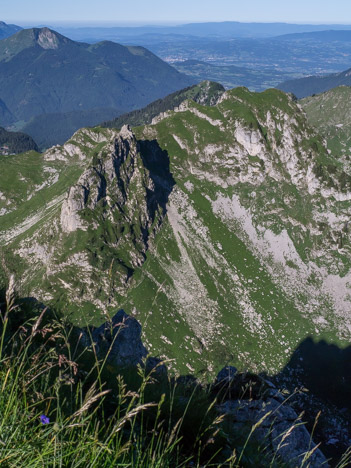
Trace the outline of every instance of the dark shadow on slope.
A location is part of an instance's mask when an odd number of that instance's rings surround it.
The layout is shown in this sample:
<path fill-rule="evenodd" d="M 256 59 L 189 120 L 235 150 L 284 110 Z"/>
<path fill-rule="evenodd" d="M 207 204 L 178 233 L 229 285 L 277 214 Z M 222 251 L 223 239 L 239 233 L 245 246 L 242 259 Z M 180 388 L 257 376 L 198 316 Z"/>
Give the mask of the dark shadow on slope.
<path fill-rule="evenodd" d="M 351 412 L 351 346 L 342 349 L 333 344 L 329 344 L 325 341 L 316 342 L 310 337 L 302 342 L 293 354 L 289 362 L 283 370 L 277 377 L 286 380 L 293 379 L 303 385 L 316 396 L 329 402 L 341 409 L 344 408 Z"/>
<path fill-rule="evenodd" d="M 149 170 L 151 178 L 155 186 L 155 196 L 151 198 L 150 202 L 152 203 L 156 201 L 163 211 L 163 215 L 165 215 L 167 210 L 166 207 L 169 197 L 175 184 L 175 181 L 171 172 L 170 171 L 170 159 L 167 151 L 162 149 L 156 140 L 139 140 L 138 143 L 140 148 L 140 152 L 144 166 Z"/>
<path fill-rule="evenodd" d="M 322 452 L 333 460 L 331 466 L 335 466 L 334 461 L 338 460 L 351 444 L 351 345 L 343 349 L 333 344 L 329 344 L 324 340 L 316 342 L 309 336 L 296 348 L 289 361 L 282 371 L 274 376 L 264 376 L 275 383 L 278 388 L 286 388 L 292 396 L 290 400 L 298 414 L 304 411 L 304 419 L 307 423 L 307 427 L 311 431 L 319 411 L 322 411 L 315 432 L 314 441 L 322 443 Z M 303 389 L 297 392 L 296 389 Z"/>

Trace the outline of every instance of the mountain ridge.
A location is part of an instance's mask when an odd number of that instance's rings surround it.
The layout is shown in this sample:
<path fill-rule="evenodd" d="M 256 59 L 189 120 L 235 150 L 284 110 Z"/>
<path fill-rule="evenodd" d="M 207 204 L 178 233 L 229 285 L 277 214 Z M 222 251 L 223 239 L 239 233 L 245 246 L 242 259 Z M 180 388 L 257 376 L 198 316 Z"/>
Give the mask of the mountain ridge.
<path fill-rule="evenodd" d="M 22 29 L 21 27 L 13 24 L 8 24 L 2 21 L 0 21 L 0 40 L 10 36 L 19 31 Z"/>
<path fill-rule="evenodd" d="M 76 322 L 94 321 L 107 310 L 118 305 L 145 323 L 145 343 L 154 354 L 176 359 L 175 368 L 183 372 L 201 370 L 205 364 L 212 373 L 224 361 L 257 371 L 264 369 L 274 371 L 282 367 L 299 341 L 307 335 L 328 339 L 339 344 L 348 339 L 349 328 L 347 285 L 350 267 L 348 257 L 350 246 L 347 224 L 351 185 L 350 170 L 330 154 L 315 130 L 309 126 L 304 113 L 292 97 L 273 89 L 257 94 L 241 88 L 224 93 L 213 108 L 187 100 L 175 110 L 162 114 L 149 125 L 119 131 L 105 128 L 81 129 L 62 147 L 53 147 L 40 158 L 33 154 L 21 156 L 22 169 L 16 168 L 18 160 L 5 161 L 0 172 L 7 200 L 0 207 L 5 210 L 2 220 L 0 239 L 8 270 L 15 271 L 31 295 L 75 315 Z M 16 185 L 16 192 L 3 183 L 9 170 Z M 36 160 L 33 176 L 28 172 Z"/>
<path fill-rule="evenodd" d="M 308 32 L 303 32 L 299 33 L 282 35 L 275 38 L 278 40 L 304 40 L 308 39 L 317 41 L 326 42 L 336 41 L 349 42 L 351 41 L 351 30 L 340 30 L 328 29 L 328 30 Z"/>
<path fill-rule="evenodd" d="M 174 26 L 152 26 L 124 27 L 115 27 L 103 28 L 95 27 L 65 28 L 61 27 L 56 29 L 76 40 L 95 40 L 98 38 L 127 38 L 136 37 L 148 34 L 155 34 L 159 36 L 173 34 L 183 35 L 220 37 L 241 37 L 245 38 L 258 37 L 269 37 L 281 35 L 285 33 L 295 33 L 309 31 L 318 31 L 328 29 L 351 29 L 350 25 L 307 25 L 284 23 L 246 23 L 231 21 L 226 21 L 222 22 L 192 23 Z"/>
<path fill-rule="evenodd" d="M 186 100 L 191 99 L 203 105 L 215 105 L 221 96 L 225 91 L 224 87 L 218 83 L 209 81 L 208 80 L 171 94 L 162 99 L 153 102 L 144 108 L 124 114 L 110 121 L 103 122 L 100 126 L 108 128 L 119 128 L 126 124 L 133 126 L 143 125 L 152 123 L 152 120 L 162 113 L 173 110 Z"/>

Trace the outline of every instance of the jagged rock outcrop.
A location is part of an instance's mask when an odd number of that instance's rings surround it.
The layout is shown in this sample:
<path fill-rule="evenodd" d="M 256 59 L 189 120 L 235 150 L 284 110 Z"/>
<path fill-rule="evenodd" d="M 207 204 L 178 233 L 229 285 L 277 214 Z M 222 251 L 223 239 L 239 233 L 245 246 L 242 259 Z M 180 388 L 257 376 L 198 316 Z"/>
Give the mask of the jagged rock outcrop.
<path fill-rule="evenodd" d="M 112 197 L 116 201 L 117 207 L 121 209 L 126 202 L 128 197 L 129 187 L 132 177 L 138 177 L 137 170 L 137 143 L 135 137 L 128 126 L 125 126 L 116 137 L 114 143 L 114 148 L 110 148 L 112 151 L 103 158 L 99 158 L 94 164 L 84 171 L 80 177 L 76 185 L 70 188 L 68 195 L 62 206 L 61 213 L 61 225 L 64 232 L 72 232 L 82 227 L 83 223 L 80 212 L 86 208 L 94 210 L 100 200 L 104 199 L 104 208 L 109 207 L 112 212 L 116 205 L 109 203 Z M 151 191 L 152 185 L 148 184 Z"/>
<path fill-rule="evenodd" d="M 140 146 L 129 126 L 124 126 L 104 153 L 97 156 L 92 165 L 83 172 L 76 185 L 70 188 L 67 197 L 62 206 L 60 219 L 63 232 L 70 233 L 78 230 L 97 229 L 103 227 L 114 229 L 116 234 L 110 242 L 118 248 L 127 247 L 130 264 L 133 268 L 141 265 L 144 260 L 150 237 L 152 237 L 164 214 L 158 198 L 158 189 L 144 164 L 140 150 Z M 121 229 L 125 225 L 125 230 Z"/>
<path fill-rule="evenodd" d="M 117 249 L 125 249 L 124 257 L 128 257 L 128 264 L 132 269 L 139 266 L 145 261 L 145 254 L 149 246 L 149 239 L 152 238 L 164 215 L 158 196 L 158 189 L 144 164 L 140 150 L 140 146 L 129 126 L 124 126 L 104 153 L 98 156 L 90 167 L 83 172 L 75 186 L 71 188 L 61 210 L 61 228 L 66 233 L 71 233 L 79 229 L 85 230 L 88 228 L 97 230 L 102 228 L 109 231 L 109 244 Z"/>

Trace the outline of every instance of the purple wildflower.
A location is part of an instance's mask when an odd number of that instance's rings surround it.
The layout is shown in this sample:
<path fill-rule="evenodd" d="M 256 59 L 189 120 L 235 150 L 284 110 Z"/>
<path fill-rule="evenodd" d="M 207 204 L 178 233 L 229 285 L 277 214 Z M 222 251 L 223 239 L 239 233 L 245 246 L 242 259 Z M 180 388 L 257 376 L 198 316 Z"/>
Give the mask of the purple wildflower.
<path fill-rule="evenodd" d="M 40 418 L 41 423 L 45 425 L 45 424 L 49 424 L 50 422 L 49 417 L 48 417 L 45 415 L 41 415 Z"/>

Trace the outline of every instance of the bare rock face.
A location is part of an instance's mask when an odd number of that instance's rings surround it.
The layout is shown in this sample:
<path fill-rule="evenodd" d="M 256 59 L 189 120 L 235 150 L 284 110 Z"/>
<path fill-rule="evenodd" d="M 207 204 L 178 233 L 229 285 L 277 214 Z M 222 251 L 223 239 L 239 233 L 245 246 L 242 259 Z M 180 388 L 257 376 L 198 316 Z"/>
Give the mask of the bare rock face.
<path fill-rule="evenodd" d="M 84 203 L 86 192 L 86 188 L 81 185 L 77 185 L 70 188 L 68 195 L 62 206 L 61 213 L 61 226 L 63 231 L 67 233 L 76 231 L 78 229 L 84 229 L 84 225 L 81 218 L 80 219 L 79 213 L 84 207 Z"/>
<path fill-rule="evenodd" d="M 107 361 L 112 365 L 118 368 L 123 368 L 134 367 L 138 364 L 142 364 L 142 359 L 147 356 L 147 351 L 141 340 L 141 325 L 136 319 L 127 315 L 124 310 L 120 310 L 115 315 L 110 322 L 105 323 L 93 331 L 92 335 L 93 341 L 96 347 L 98 355 L 103 358 L 107 357 Z"/>
<path fill-rule="evenodd" d="M 135 138 L 129 127 L 125 126 L 117 137 L 109 152 L 102 157 L 94 164 L 85 170 L 79 179 L 76 185 L 69 190 L 67 197 L 62 206 L 61 215 L 61 227 L 64 232 L 72 232 L 82 228 L 83 224 L 81 214 L 82 211 L 87 208 L 94 211 L 99 201 L 105 199 L 107 205 L 112 196 L 120 206 L 125 203 L 127 198 L 126 189 L 134 174 L 137 155 L 137 143 Z M 126 169 L 122 166 L 126 163 Z M 109 206 L 112 209 L 116 206 Z"/>
<path fill-rule="evenodd" d="M 252 433 L 251 437 L 275 454 L 283 461 L 284 466 L 293 467 L 300 466 L 306 453 L 313 451 L 310 457 L 306 463 L 312 468 L 318 468 L 322 466 L 328 467 L 326 458 L 313 442 L 309 433 L 296 413 L 291 407 L 272 398 L 265 400 L 232 400 L 224 402 L 219 408 L 219 412 L 225 415 L 233 430 L 238 433 L 247 433 L 248 437 L 252 427 L 257 424 L 256 428 Z"/>
<path fill-rule="evenodd" d="M 58 49 L 59 45 L 59 41 L 57 36 L 54 32 L 47 28 L 42 28 L 39 33 L 38 38 L 38 44 L 44 49 Z"/>

